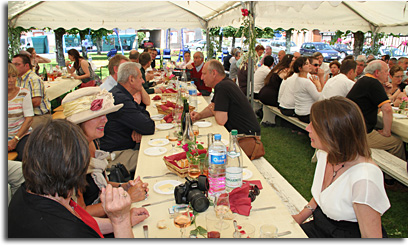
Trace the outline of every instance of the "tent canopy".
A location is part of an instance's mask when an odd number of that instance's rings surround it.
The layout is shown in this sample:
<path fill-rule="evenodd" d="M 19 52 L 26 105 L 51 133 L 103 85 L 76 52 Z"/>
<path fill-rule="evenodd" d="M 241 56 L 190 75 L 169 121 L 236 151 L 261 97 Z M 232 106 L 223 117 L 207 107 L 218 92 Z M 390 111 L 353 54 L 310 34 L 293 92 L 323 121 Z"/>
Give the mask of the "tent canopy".
<path fill-rule="evenodd" d="M 199 28 L 214 27 L 232 26 L 239 27 L 241 22 L 241 1 L 236 1 L 8 1 L 8 19 L 11 25 L 27 28 L 33 27 L 38 28 L 48 27 L 54 29 L 61 27 L 68 29 L 75 28 L 82 29 L 88 28 L 95 29 L 104 28 L 109 29 L 118 28 L 123 29 L 132 28 L 136 29 Z M 279 28 L 289 29 L 293 28 L 297 30 L 306 29 L 318 29 L 322 31 L 373 31 L 398 34 L 408 34 L 408 1 L 255 1 L 255 25 L 261 28 L 270 27 L 274 29 Z"/>

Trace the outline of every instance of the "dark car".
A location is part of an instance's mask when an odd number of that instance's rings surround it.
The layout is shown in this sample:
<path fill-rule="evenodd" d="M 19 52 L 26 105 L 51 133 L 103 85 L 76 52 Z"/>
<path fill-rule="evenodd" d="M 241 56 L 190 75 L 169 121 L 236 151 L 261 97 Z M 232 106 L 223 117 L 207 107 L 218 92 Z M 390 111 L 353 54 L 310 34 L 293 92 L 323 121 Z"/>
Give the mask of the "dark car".
<path fill-rule="evenodd" d="M 335 44 L 331 46 L 334 50 L 338 51 L 340 54 L 341 59 L 343 59 L 348 55 L 353 55 L 353 50 L 349 48 L 349 46 L 345 44 Z"/>
<path fill-rule="evenodd" d="M 333 49 L 329 44 L 321 42 L 305 42 L 307 43 L 303 43 L 300 49 L 300 54 L 304 56 L 310 56 L 314 54 L 315 52 L 319 52 L 323 54 L 324 62 L 330 62 L 334 60 L 339 60 L 340 56 L 339 52 Z"/>

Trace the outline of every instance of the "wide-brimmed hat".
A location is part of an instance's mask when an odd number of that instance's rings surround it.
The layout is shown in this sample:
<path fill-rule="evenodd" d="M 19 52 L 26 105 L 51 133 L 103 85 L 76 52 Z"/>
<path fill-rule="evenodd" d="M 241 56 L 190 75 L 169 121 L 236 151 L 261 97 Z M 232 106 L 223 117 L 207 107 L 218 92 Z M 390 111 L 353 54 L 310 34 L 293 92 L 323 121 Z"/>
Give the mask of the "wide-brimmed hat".
<path fill-rule="evenodd" d="M 63 112 L 66 117 L 66 119 L 76 124 L 84 122 L 100 116 L 115 112 L 121 108 L 123 104 L 114 105 L 114 99 L 111 93 L 99 87 L 86 87 L 74 91 L 66 95 L 62 102 Z"/>

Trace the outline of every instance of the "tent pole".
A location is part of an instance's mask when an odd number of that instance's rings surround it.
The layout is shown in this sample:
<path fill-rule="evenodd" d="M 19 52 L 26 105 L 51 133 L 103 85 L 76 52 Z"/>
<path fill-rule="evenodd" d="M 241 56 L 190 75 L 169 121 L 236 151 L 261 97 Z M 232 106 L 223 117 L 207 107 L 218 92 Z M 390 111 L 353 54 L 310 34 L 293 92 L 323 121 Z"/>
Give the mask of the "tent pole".
<path fill-rule="evenodd" d="M 253 63 L 257 61 L 253 61 L 251 57 L 249 60 L 248 66 L 247 85 L 247 97 L 251 96 L 250 97 L 250 102 L 252 109 L 254 105 L 254 68 L 256 64 Z M 253 16 L 253 20 L 250 24 L 251 29 L 252 29 L 254 34 L 256 33 L 255 26 L 255 20 L 256 16 L 254 10 L 254 1 L 251 1 L 250 4 L 250 12 L 251 12 Z M 255 49 L 255 47 L 249 47 L 249 51 L 251 49 Z"/>
<path fill-rule="evenodd" d="M 208 22 L 205 23 L 206 31 L 206 42 L 207 46 L 206 44 L 207 58 L 208 58 L 207 61 L 209 60 L 210 54 L 209 56 L 210 50 L 210 37 L 209 32 L 210 30 L 208 26 Z"/>

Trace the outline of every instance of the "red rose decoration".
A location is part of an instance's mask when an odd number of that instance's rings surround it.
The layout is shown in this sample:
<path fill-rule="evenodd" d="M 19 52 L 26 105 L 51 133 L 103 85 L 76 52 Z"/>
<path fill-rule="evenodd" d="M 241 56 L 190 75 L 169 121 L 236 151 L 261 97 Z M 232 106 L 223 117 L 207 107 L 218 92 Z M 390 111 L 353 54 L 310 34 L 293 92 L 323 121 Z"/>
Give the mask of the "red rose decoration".
<path fill-rule="evenodd" d="M 247 9 L 241 9 L 243 17 L 244 16 L 248 16 L 249 13 Z"/>
<path fill-rule="evenodd" d="M 102 108 L 103 100 L 104 99 L 98 99 L 94 100 L 91 104 L 90 110 L 93 111 L 97 111 L 101 109 Z"/>

